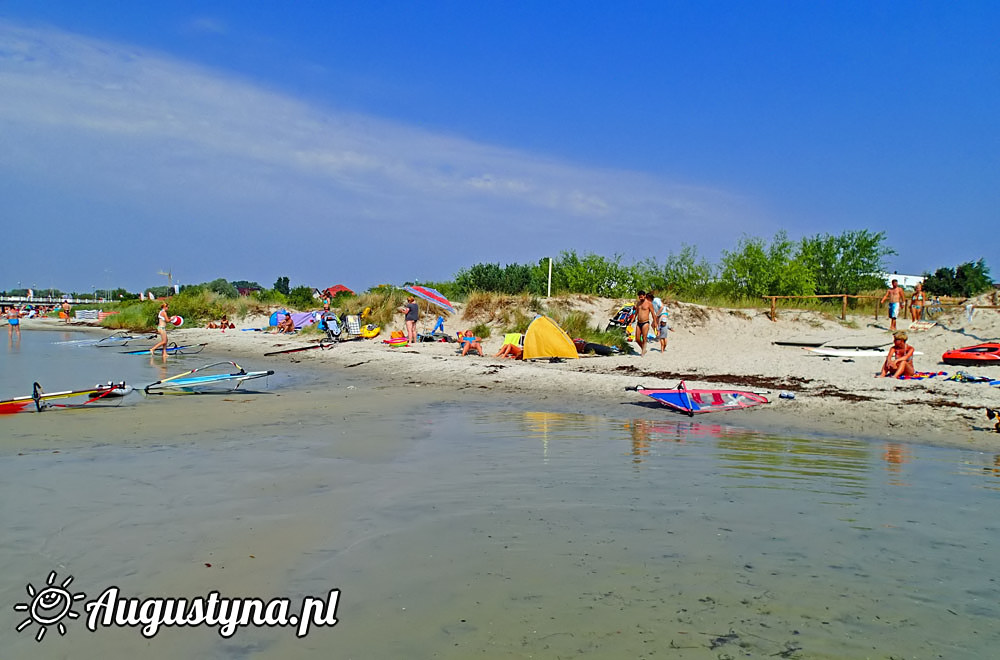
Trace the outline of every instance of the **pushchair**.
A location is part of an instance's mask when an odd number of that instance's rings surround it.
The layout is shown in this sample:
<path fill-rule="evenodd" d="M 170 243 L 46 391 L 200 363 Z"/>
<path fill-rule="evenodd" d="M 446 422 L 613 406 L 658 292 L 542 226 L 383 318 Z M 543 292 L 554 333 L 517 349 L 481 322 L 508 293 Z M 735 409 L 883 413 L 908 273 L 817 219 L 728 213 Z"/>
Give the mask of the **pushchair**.
<path fill-rule="evenodd" d="M 342 321 L 337 315 L 331 312 L 325 312 L 320 318 L 318 324 L 319 329 L 325 331 L 329 340 L 334 341 L 340 341 L 344 330 Z"/>
<path fill-rule="evenodd" d="M 605 331 L 607 332 L 616 329 L 626 330 L 631 323 L 635 320 L 636 312 L 635 306 L 630 304 L 621 308 L 609 321 Z"/>
<path fill-rule="evenodd" d="M 381 327 L 375 324 L 362 325 L 362 321 L 370 312 L 370 307 L 360 315 L 343 314 L 342 318 L 331 312 L 324 313 L 320 320 L 320 329 L 325 330 L 329 339 L 333 341 L 346 341 L 361 338 L 374 338 L 380 333 Z"/>

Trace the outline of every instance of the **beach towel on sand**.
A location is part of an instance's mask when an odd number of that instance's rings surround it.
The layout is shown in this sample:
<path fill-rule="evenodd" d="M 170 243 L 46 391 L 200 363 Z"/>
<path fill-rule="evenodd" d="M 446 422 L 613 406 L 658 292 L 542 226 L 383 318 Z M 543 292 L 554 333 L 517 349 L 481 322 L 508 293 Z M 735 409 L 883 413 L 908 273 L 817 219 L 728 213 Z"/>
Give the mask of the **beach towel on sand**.
<path fill-rule="evenodd" d="M 900 376 L 899 379 L 902 380 L 916 380 L 923 379 L 932 378 L 940 376 L 947 376 L 947 372 L 916 372 L 909 376 Z"/>
<path fill-rule="evenodd" d="M 990 377 L 970 374 L 964 371 L 959 371 L 947 378 L 948 381 L 967 383 L 987 383 L 991 385 L 996 385 L 1000 384 L 1000 379 L 994 379 Z"/>

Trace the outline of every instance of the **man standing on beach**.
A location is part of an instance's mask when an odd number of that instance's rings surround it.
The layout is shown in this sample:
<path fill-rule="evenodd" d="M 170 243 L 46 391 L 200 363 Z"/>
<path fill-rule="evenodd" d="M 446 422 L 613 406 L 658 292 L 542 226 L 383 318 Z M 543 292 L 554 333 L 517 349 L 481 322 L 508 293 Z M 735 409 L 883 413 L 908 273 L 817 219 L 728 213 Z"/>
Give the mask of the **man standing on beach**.
<path fill-rule="evenodd" d="M 62 304 L 62 311 L 65 315 L 65 322 L 68 323 L 70 322 L 70 315 L 71 307 L 67 299 Z"/>
<path fill-rule="evenodd" d="M 897 327 L 897 321 L 899 310 L 903 301 L 904 295 L 904 291 L 898 284 L 898 280 L 892 279 L 890 287 L 882 298 L 880 304 L 889 301 L 888 315 L 891 320 L 890 325 L 890 330 L 895 331 Z"/>
<path fill-rule="evenodd" d="M 644 356 L 646 352 L 647 337 L 654 312 L 652 303 L 644 291 L 639 291 L 637 295 L 636 314 L 636 323 L 635 338 L 640 347 L 641 351 L 640 355 Z"/>

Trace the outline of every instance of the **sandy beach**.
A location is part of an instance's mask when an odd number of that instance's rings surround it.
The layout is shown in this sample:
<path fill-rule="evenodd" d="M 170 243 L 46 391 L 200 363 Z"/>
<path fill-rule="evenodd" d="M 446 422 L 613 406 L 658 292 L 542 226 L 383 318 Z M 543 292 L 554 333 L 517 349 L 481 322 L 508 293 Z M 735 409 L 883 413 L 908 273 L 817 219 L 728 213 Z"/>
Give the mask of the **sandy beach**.
<path fill-rule="evenodd" d="M 1000 388 L 982 384 L 947 381 L 943 376 L 919 380 L 875 379 L 882 360 L 874 357 L 824 358 L 799 347 L 776 345 L 780 341 L 831 341 L 848 345 L 889 345 L 888 318 L 874 319 L 871 314 L 848 316 L 847 321 L 814 311 L 779 311 L 778 321 L 771 321 L 765 309 L 719 309 L 675 302 L 671 307 L 671 334 L 666 352 L 661 353 L 657 344 L 644 356 L 584 357 L 559 363 L 543 361 L 524 362 L 493 358 L 502 343 L 502 330 L 495 323 L 492 337 L 483 342 L 488 356 L 459 356 L 456 343 L 425 343 L 395 348 L 382 343 L 391 330 L 403 328 L 402 315 L 376 339 L 341 342 L 330 347 L 265 358 L 264 353 L 318 343 L 321 335 L 308 333 L 285 336 L 250 330 L 268 326 L 266 317 L 248 317 L 228 331 L 186 327 L 170 331 L 170 340 L 183 343 L 208 343 L 211 352 L 254 361 L 253 368 L 303 365 L 343 370 L 386 386 L 438 388 L 442 390 L 492 392 L 583 410 L 649 399 L 623 389 L 628 386 L 671 387 L 684 379 L 690 387 L 733 387 L 766 392 L 771 403 L 758 409 L 710 414 L 711 421 L 759 428 L 911 441 L 988 450 L 1000 449 L 1000 434 L 993 432 L 984 409 L 1000 404 Z M 939 363 L 944 351 L 1000 338 L 1000 313 L 996 310 L 977 310 L 970 321 L 963 311 L 951 313 L 930 329 L 910 332 L 909 342 L 922 354 L 914 358 L 917 371 L 1000 375 L 989 368 L 956 367 Z M 582 296 L 549 301 L 560 308 L 587 312 L 594 326 L 603 327 L 623 302 Z M 490 319 L 463 317 L 462 305 L 445 323 L 450 334 Z M 433 318 L 425 314 L 417 330 L 429 331 Z M 56 323 L 44 320 L 27 323 L 26 330 Z M 655 413 L 670 417 L 675 414 L 654 404 Z M 780 392 L 794 393 L 794 399 L 779 399 Z M 910 322 L 900 319 L 899 329 L 908 330 Z"/>

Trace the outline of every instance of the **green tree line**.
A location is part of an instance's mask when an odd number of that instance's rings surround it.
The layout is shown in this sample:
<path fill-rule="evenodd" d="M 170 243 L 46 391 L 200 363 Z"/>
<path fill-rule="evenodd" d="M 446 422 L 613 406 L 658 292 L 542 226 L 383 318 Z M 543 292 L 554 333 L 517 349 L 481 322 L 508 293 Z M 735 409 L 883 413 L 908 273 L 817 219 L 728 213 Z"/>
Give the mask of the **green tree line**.
<path fill-rule="evenodd" d="M 755 300 L 766 295 L 787 295 L 856 294 L 882 288 L 886 257 L 896 254 L 887 244 L 884 232 L 846 231 L 838 235 L 820 234 L 793 241 L 781 230 L 769 241 L 761 238 L 744 236 L 732 251 L 723 251 L 719 264 L 712 264 L 698 253 L 695 246 L 682 245 L 678 252 L 668 254 L 662 263 L 650 258 L 631 265 L 623 264 L 620 254 L 610 257 L 565 251 L 552 260 L 552 293 L 576 293 L 623 298 L 633 296 L 638 289 L 650 289 L 689 299 L 720 297 L 742 300 Z M 534 264 L 477 264 L 460 271 L 451 283 L 438 283 L 443 293 L 460 296 L 476 291 L 546 295 L 548 284 L 549 259 L 543 259 Z"/>
<path fill-rule="evenodd" d="M 719 263 L 713 264 L 699 254 L 697 247 L 683 244 L 660 261 L 652 257 L 632 264 L 623 263 L 621 255 L 580 254 L 570 249 L 551 259 L 551 290 L 553 294 L 579 293 L 612 298 L 630 298 L 641 288 L 688 300 L 731 300 L 758 301 L 763 295 L 800 296 L 831 294 L 855 295 L 884 288 L 885 258 L 897 253 L 887 245 L 885 232 L 846 231 L 838 235 L 818 234 L 793 241 L 781 230 L 769 240 L 744 235 L 732 250 L 722 252 Z M 534 263 L 478 263 L 459 271 L 451 281 L 424 283 L 459 301 L 474 291 L 543 296 L 549 291 L 550 259 L 544 258 Z M 269 290 L 252 281 L 217 279 L 209 282 L 181 287 L 181 294 L 193 295 L 206 290 L 227 298 L 237 298 L 239 289 L 250 290 L 252 300 L 304 309 L 317 306 L 312 287 L 301 285 L 292 287 L 288 276 L 280 276 Z M 925 288 L 932 295 L 970 297 L 989 289 L 992 283 L 984 259 L 950 268 L 944 267 L 926 275 Z M 158 297 L 172 295 L 172 288 L 160 286 L 147 289 Z M 112 293 L 125 299 L 135 296 L 120 289 Z"/>

